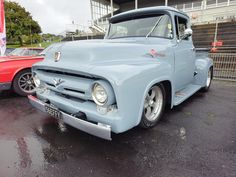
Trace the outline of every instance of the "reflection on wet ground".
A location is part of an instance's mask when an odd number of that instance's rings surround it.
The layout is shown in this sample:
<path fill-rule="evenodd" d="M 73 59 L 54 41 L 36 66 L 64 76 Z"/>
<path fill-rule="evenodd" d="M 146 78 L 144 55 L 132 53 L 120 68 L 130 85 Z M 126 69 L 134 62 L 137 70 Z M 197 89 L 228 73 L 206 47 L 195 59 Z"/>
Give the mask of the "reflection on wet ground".
<path fill-rule="evenodd" d="M 10 92 L 3 92 L 0 96 L 0 177 L 41 176 L 132 176 L 160 176 L 203 177 L 209 176 L 216 177 L 229 176 L 236 177 L 236 121 L 235 117 L 236 113 L 236 84 L 224 82 L 213 82 L 212 88 L 208 94 L 198 93 L 181 105 L 172 110 L 168 110 L 159 124 L 151 130 L 144 130 L 140 128 L 135 128 L 125 133 L 118 135 L 113 135 L 113 141 L 107 141 L 94 137 L 68 126 L 64 126 L 53 119 L 45 115 L 34 110 L 28 103 L 26 98 L 19 97 Z"/>

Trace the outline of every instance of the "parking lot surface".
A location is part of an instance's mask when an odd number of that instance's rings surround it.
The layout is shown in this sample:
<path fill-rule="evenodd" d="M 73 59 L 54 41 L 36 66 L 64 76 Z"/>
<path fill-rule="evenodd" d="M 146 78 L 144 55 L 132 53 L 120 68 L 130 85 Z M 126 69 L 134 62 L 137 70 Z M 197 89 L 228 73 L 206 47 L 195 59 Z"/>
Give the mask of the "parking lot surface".
<path fill-rule="evenodd" d="M 19 97 L 10 92 L 3 92 L 0 96 L 0 177 L 6 177 L 10 176 L 19 177 L 24 176 L 29 177 L 44 176 L 49 177 L 82 176 L 117 177 L 132 176 L 149 177 L 153 176 L 168 177 L 236 177 L 236 83 L 214 81 L 210 90 L 207 94 L 199 92 L 179 106 L 171 110 L 167 110 L 163 118 L 157 126 L 149 130 L 144 130 L 140 128 L 135 128 L 125 133 L 117 135 L 113 135 L 113 141 L 106 141 L 87 134 L 68 126 L 64 126 L 53 119 L 43 114 L 38 112 L 30 106 L 26 98 Z"/>

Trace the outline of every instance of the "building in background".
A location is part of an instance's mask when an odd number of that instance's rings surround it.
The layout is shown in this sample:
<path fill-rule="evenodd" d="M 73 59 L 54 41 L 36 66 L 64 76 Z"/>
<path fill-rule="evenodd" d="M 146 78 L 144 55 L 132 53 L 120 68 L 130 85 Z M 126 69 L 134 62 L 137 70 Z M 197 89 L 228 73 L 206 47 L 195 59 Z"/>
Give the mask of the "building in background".
<path fill-rule="evenodd" d="M 154 0 L 91 0 L 91 15 L 93 23 L 92 26 L 96 30 L 97 28 L 101 29 L 106 30 L 108 26 L 108 19 L 112 16 L 119 13 L 134 9 L 146 7 L 161 6 L 166 5 L 174 7 L 178 9 L 187 13 L 191 18 L 193 25 L 200 24 L 220 22 L 224 22 L 228 21 L 235 20 L 236 16 L 236 0 L 195 0 L 191 1 L 187 0 L 158 0 L 160 1 Z"/>

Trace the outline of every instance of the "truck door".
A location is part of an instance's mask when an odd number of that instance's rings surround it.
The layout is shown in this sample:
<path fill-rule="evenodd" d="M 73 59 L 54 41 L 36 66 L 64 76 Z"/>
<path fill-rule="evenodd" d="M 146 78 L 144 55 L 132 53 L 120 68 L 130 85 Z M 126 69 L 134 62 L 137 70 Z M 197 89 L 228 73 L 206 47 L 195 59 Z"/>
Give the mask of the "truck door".
<path fill-rule="evenodd" d="M 185 29 L 190 28 L 190 25 L 188 24 L 189 20 L 185 17 L 175 16 L 176 35 L 177 37 L 177 44 L 175 47 L 175 68 L 174 72 L 175 82 L 175 87 L 176 91 L 180 90 L 193 81 L 195 68 L 195 49 L 192 42 L 192 37 L 184 38 L 186 39 L 181 39 L 181 38 L 184 34 Z"/>

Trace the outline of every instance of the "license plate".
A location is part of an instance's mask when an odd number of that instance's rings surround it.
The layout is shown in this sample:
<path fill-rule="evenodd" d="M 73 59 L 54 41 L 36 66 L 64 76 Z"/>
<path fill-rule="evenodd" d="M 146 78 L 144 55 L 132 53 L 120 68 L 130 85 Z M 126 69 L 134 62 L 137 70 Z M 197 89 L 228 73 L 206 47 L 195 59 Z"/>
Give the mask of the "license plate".
<path fill-rule="evenodd" d="M 48 114 L 53 117 L 57 119 L 61 119 L 62 117 L 61 116 L 61 112 L 56 108 L 49 105 L 45 105 L 45 109 Z"/>

